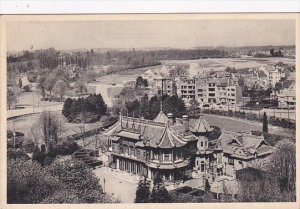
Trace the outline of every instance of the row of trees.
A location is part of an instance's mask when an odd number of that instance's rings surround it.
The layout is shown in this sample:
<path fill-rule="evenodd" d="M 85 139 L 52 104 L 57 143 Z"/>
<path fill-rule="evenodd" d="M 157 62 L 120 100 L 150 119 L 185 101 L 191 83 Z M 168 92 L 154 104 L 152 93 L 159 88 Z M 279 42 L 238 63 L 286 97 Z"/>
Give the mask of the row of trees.
<path fill-rule="evenodd" d="M 144 97 L 143 95 L 140 100 L 136 99 L 132 101 L 126 101 L 122 104 L 117 107 L 115 105 L 115 111 L 119 112 L 121 111 L 124 115 L 128 114 L 129 116 L 138 117 L 143 117 L 147 119 L 153 120 L 158 114 L 162 107 L 162 111 L 166 114 L 171 113 L 176 117 L 180 117 L 186 113 L 186 108 L 183 100 L 177 96 L 173 96 L 165 95 L 162 98 L 156 95 L 152 97 L 149 99 L 148 95 L 144 93 Z"/>
<path fill-rule="evenodd" d="M 107 110 L 107 106 L 104 101 L 101 95 L 101 94 L 92 94 L 85 98 L 80 98 L 76 99 L 68 98 L 65 102 L 63 107 L 62 114 L 66 117 L 69 122 L 82 122 L 87 123 L 98 121 L 105 114 Z"/>

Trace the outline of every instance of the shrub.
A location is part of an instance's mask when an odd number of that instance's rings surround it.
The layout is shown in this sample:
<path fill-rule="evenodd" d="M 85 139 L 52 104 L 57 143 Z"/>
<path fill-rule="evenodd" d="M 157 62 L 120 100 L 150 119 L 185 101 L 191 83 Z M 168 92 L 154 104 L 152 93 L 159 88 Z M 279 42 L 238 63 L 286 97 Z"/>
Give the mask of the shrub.
<path fill-rule="evenodd" d="M 23 151 L 22 150 L 8 149 L 7 152 L 7 159 L 9 160 L 14 159 L 12 160 L 21 159 L 28 160 L 30 159 L 28 155 Z"/>

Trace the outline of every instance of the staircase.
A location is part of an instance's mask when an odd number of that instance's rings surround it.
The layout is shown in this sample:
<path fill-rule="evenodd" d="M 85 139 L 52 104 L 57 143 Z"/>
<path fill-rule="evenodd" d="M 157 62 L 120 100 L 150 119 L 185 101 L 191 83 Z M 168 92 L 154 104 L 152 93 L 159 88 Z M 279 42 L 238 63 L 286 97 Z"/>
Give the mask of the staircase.
<path fill-rule="evenodd" d="M 103 162 L 97 159 L 97 151 L 92 149 L 86 149 L 84 148 L 77 151 L 72 154 L 72 158 L 75 159 L 82 161 L 87 165 L 94 168 L 103 164 Z"/>

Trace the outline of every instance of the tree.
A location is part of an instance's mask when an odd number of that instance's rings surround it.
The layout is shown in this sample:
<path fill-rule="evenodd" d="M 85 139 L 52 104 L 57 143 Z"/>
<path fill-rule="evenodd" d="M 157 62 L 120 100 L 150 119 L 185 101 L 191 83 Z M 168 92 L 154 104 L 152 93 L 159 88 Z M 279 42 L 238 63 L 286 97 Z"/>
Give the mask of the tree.
<path fill-rule="evenodd" d="M 167 203 L 171 202 L 171 197 L 169 193 L 166 189 L 162 180 L 159 175 L 156 175 L 153 182 L 154 185 L 153 188 L 151 195 L 151 202 L 156 203 Z"/>
<path fill-rule="evenodd" d="M 275 56 L 275 53 L 273 48 L 271 49 L 270 50 L 270 54 L 271 56 Z"/>
<path fill-rule="evenodd" d="M 53 88 L 57 81 L 57 78 L 53 75 L 51 75 L 47 77 L 45 81 L 45 88 L 48 92 L 49 90 L 50 95 L 51 95 Z"/>
<path fill-rule="evenodd" d="M 69 98 L 67 98 L 63 106 L 62 114 L 67 118 L 70 118 L 73 111 L 74 101 L 73 99 Z"/>
<path fill-rule="evenodd" d="M 37 122 L 32 125 L 31 132 L 35 139 L 34 141 L 37 142 L 36 146 L 38 146 L 41 144 L 45 144 L 46 152 L 47 153 L 55 146 L 56 146 L 59 141 L 59 139 L 60 135 L 64 132 L 65 128 L 65 122 L 58 114 L 49 112 L 42 112 Z"/>
<path fill-rule="evenodd" d="M 22 88 L 22 79 L 20 77 L 18 83 L 19 88 Z"/>
<path fill-rule="evenodd" d="M 194 110 L 200 107 L 198 106 L 200 105 L 198 101 L 194 99 L 193 99 L 189 101 L 189 110 Z"/>
<path fill-rule="evenodd" d="M 65 101 L 62 113 L 69 121 L 70 122 L 94 122 L 98 120 L 105 114 L 107 110 L 107 106 L 104 101 L 101 95 L 102 94 L 95 95 L 97 94 L 92 94 L 85 98 L 79 98 L 76 100 L 68 99 Z"/>
<path fill-rule="evenodd" d="M 145 178 L 147 177 L 144 177 L 144 178 L 140 180 L 137 188 L 136 193 L 135 203 L 149 203 L 150 201 L 150 181 Z"/>
<path fill-rule="evenodd" d="M 92 171 L 92 170 L 82 163 L 82 162 L 70 160 L 60 161 L 55 162 L 48 166 L 43 167 L 35 161 L 20 159 L 8 161 L 8 170 L 7 191 L 8 203 L 20 204 L 47 203 L 117 203 L 119 200 L 109 195 L 103 193 L 103 190 L 99 180 Z"/>
<path fill-rule="evenodd" d="M 268 119 L 266 113 L 267 112 L 264 112 L 263 119 L 263 129 L 262 127 L 263 132 L 269 133 L 268 132 Z"/>
<path fill-rule="evenodd" d="M 68 160 L 61 162 L 56 162 L 47 167 L 47 171 L 52 175 L 57 177 L 64 186 L 64 190 L 71 191 L 75 191 L 76 196 L 80 199 L 81 202 L 86 203 L 106 203 L 113 202 L 109 195 L 104 194 L 103 189 L 101 185 L 99 180 L 92 171 L 92 169 L 87 167 L 83 162 L 70 160 Z"/>
<path fill-rule="evenodd" d="M 75 89 L 76 93 L 78 93 L 82 94 L 87 92 L 86 83 L 83 79 L 79 79 L 79 80 L 75 82 Z"/>
<path fill-rule="evenodd" d="M 55 190 L 58 190 L 61 186 L 57 179 L 44 169 L 37 162 L 21 159 L 15 160 L 8 160 L 7 171 L 7 198 L 8 203 L 13 204 L 39 203 L 46 197 L 53 194 Z"/>
<path fill-rule="evenodd" d="M 141 116 L 145 118 L 149 118 L 149 99 L 147 94 L 145 94 L 141 99 L 140 110 L 141 108 Z"/>
<path fill-rule="evenodd" d="M 58 95 L 59 95 L 60 99 L 61 102 L 63 98 L 63 97 L 67 90 L 68 86 L 65 82 L 66 81 L 60 80 L 56 82 L 53 88 L 54 89 L 54 93 Z"/>
<path fill-rule="evenodd" d="M 47 70 L 43 70 L 42 72 L 41 70 L 38 80 L 38 85 L 41 90 L 41 94 L 44 101 L 46 93 L 46 91 L 45 93 L 46 87 L 46 81 L 48 77 L 50 72 Z"/>
<path fill-rule="evenodd" d="M 7 101 L 8 109 L 10 110 L 12 105 L 14 105 L 18 102 L 17 101 L 18 94 L 15 88 L 11 87 L 7 87 Z"/>
<path fill-rule="evenodd" d="M 275 152 L 271 155 L 271 162 L 269 166 L 269 171 L 275 175 L 279 182 L 279 188 L 282 195 L 282 198 L 286 200 L 283 201 L 295 201 L 296 197 L 296 147 L 294 142 L 288 139 L 284 139 L 280 141 L 274 146 L 277 148 Z"/>
<path fill-rule="evenodd" d="M 148 87 L 148 80 L 147 79 L 143 79 L 143 77 L 142 76 L 138 76 L 136 80 L 135 88 L 138 89 L 145 89 L 143 88 Z"/>

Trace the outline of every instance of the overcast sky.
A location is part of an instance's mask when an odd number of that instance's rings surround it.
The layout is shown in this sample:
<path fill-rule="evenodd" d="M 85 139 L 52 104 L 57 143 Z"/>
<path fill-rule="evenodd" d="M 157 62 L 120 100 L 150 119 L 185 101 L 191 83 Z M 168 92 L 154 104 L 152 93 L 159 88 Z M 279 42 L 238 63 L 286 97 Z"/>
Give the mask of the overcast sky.
<path fill-rule="evenodd" d="M 292 20 L 202 20 L 186 21 L 188 20 L 174 21 L 167 20 L 163 21 L 151 21 L 141 20 L 139 21 L 101 21 L 69 22 L 7 22 L 7 51 L 29 50 L 31 45 L 36 49 L 53 47 L 60 50 L 76 49 L 107 48 L 129 48 L 160 47 L 189 48 L 203 46 L 250 46 L 273 45 L 295 45 L 295 22 Z"/>

